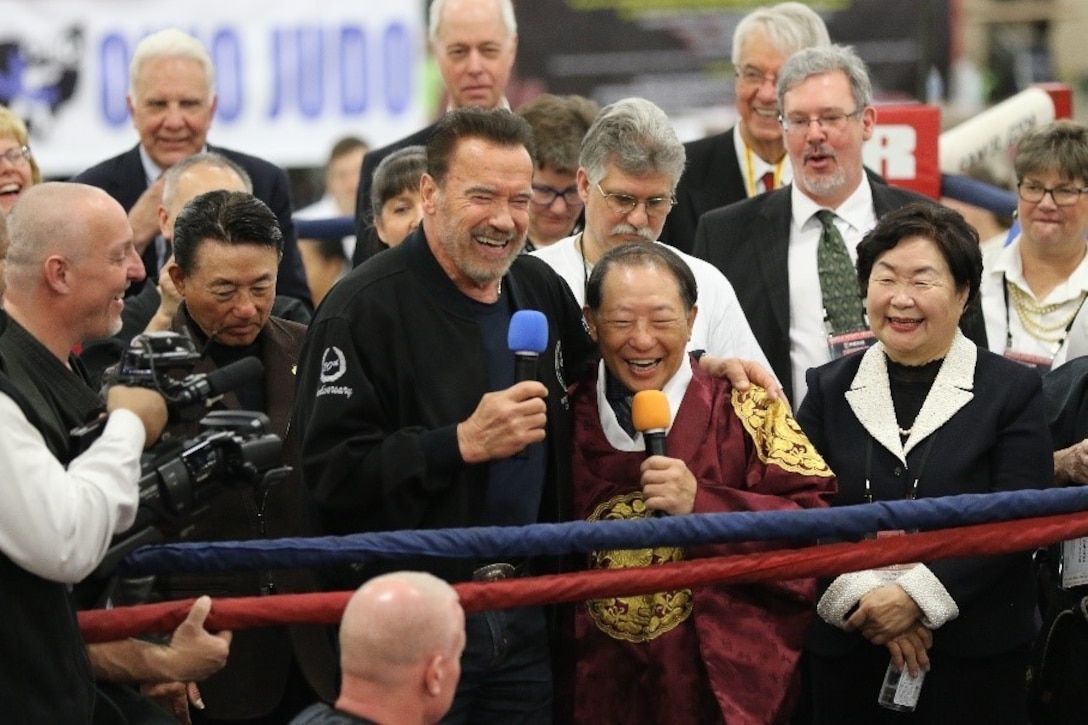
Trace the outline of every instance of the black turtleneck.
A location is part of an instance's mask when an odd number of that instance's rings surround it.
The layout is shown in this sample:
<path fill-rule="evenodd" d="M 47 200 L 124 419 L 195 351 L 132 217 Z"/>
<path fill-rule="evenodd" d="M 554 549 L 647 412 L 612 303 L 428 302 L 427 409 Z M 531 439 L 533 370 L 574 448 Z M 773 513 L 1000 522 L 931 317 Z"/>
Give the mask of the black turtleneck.
<path fill-rule="evenodd" d="M 917 366 L 904 365 L 887 358 L 887 367 L 891 394 L 898 424 L 903 430 L 912 428 L 915 420 L 943 363 L 943 358 Z"/>

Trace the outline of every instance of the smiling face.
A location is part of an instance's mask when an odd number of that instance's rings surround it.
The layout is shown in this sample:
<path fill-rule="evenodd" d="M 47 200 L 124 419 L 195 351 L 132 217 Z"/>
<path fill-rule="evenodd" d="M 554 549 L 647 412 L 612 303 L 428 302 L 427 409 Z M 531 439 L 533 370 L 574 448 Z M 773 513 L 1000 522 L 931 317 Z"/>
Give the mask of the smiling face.
<path fill-rule="evenodd" d="M 815 122 L 792 124 L 785 137 L 796 184 L 808 196 L 821 205 L 834 209 L 856 190 L 863 177 L 862 146 L 872 135 L 876 117 L 875 109 L 870 106 L 858 109 L 847 74 L 839 70 L 829 73 L 812 75 L 784 93 L 782 115 L 787 119 L 815 119 L 822 116 L 857 114 L 846 118 L 842 128 L 823 127 Z"/>
<path fill-rule="evenodd" d="M 467 293 L 497 284 L 523 247 L 528 224 L 533 164 L 527 149 L 522 146 L 502 146 L 478 137 L 468 137 L 460 140 L 452 154 L 444 181 L 440 186 L 428 173 L 423 175 L 421 183 L 425 230 L 429 244 L 441 266 L 460 289 Z"/>
<path fill-rule="evenodd" d="M 183 57 L 152 57 L 143 63 L 133 83 L 133 93 L 127 99 L 129 111 L 143 147 L 158 166 L 165 169 L 182 160 L 203 150 L 216 107 L 216 98 L 210 91 L 204 68 L 197 60 Z"/>
<path fill-rule="evenodd" d="M 917 236 L 906 238 L 876 259 L 869 277 L 866 305 L 872 331 L 883 344 L 889 359 L 907 365 L 919 365 L 944 357 L 951 345 L 969 293 L 967 288 L 957 289 L 955 280 L 944 256 L 932 240 Z"/>
<path fill-rule="evenodd" d="M 1083 250 L 1088 229 L 1088 194 L 1081 194 L 1074 205 L 1068 206 L 1058 206 L 1049 192 L 1040 201 L 1032 203 L 1018 198 L 1018 215 L 1022 228 L 1022 245 L 1031 245 L 1042 253 Z M 1048 188 L 1063 187 L 1082 188 L 1088 186 L 1084 179 L 1065 179 L 1055 168 L 1048 171 L 1024 174 L 1021 185 Z"/>
<path fill-rule="evenodd" d="M 498 3 L 493 0 L 449 0 L 444 7 L 433 45 L 433 50 L 453 108 L 476 107 L 484 109 L 496 108 L 502 103 L 515 59 L 517 44 L 517 36 L 511 36 L 503 22 Z"/>
<path fill-rule="evenodd" d="M 0 137 L 0 208 L 5 214 L 9 212 L 19 198 L 33 183 L 33 174 L 30 160 L 18 153 L 23 144 L 11 136 Z M 14 160 L 8 159 L 7 154 L 15 156 Z"/>
<path fill-rule="evenodd" d="M 735 82 L 736 109 L 740 124 L 740 133 L 746 144 L 769 162 L 776 162 L 785 152 L 782 137 L 782 129 L 778 119 L 778 109 L 775 82 L 779 71 L 786 59 L 771 42 L 763 30 L 755 28 L 745 36 L 738 56 L 737 75 Z M 761 82 L 755 82 L 756 76 L 762 76 Z"/>
<path fill-rule="evenodd" d="M 684 308 L 679 283 L 671 273 L 654 264 L 638 264 L 633 266 L 617 265 L 608 271 L 601 287 L 601 302 L 596 314 L 586 307 L 585 314 L 592 338 L 598 343 L 606 368 L 631 391 L 661 390 L 686 360 L 686 351 L 696 313 L 695 307 L 689 313 Z"/>
<path fill-rule="evenodd" d="M 243 346 L 253 343 L 268 319 L 275 294 L 279 255 L 275 248 L 266 245 L 241 243 L 231 244 L 209 238 L 201 241 L 197 247 L 192 272 L 187 275 L 176 265 L 170 267 L 171 278 L 184 300 L 188 313 L 205 334 L 228 346 Z"/>
<path fill-rule="evenodd" d="M 127 217 L 120 205 L 108 198 L 92 200 L 93 210 L 83 215 L 86 220 L 86 231 L 80 234 L 80 239 L 86 239 L 86 247 L 70 256 L 72 275 L 72 319 L 76 322 L 82 340 L 107 337 L 120 333 L 122 325 L 121 314 L 123 310 L 125 292 L 131 283 L 144 279 L 145 274 L 143 264 L 135 249 L 132 230 Z"/>

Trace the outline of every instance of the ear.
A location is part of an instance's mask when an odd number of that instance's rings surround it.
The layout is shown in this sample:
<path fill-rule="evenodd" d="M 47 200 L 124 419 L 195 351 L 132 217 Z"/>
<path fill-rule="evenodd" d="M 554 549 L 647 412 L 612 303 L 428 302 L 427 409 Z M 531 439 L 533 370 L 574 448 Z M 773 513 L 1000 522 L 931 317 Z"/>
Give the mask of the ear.
<path fill-rule="evenodd" d="M 588 175 L 583 167 L 579 167 L 576 173 L 576 183 L 580 198 L 581 198 L 584 204 L 588 202 L 589 194 L 590 190 L 589 185 Z"/>
<path fill-rule="evenodd" d="M 694 322 L 697 316 L 698 310 L 698 305 L 693 305 L 688 315 L 687 324 L 688 329 L 687 332 L 688 333 L 687 338 L 690 341 L 692 334 Z"/>
<path fill-rule="evenodd" d="M 872 106 L 867 106 L 864 110 L 861 117 L 863 133 L 863 140 L 869 140 L 874 132 L 877 115 L 876 109 Z"/>
<path fill-rule="evenodd" d="M 130 93 L 126 93 L 126 105 L 130 116 L 135 126 L 135 103 Z"/>
<path fill-rule="evenodd" d="M 177 290 L 179 295 L 183 297 L 185 296 L 185 278 L 184 274 L 180 268 L 175 262 L 167 267 L 171 280 Z"/>
<path fill-rule="evenodd" d="M 211 100 L 210 107 L 210 114 L 213 118 L 216 112 L 218 100 L 217 94 L 213 94 Z"/>
<path fill-rule="evenodd" d="M 433 697 L 437 697 L 442 693 L 445 679 L 445 658 L 441 655 L 435 655 L 427 664 L 424 671 L 424 684 L 427 693 Z"/>
<path fill-rule="evenodd" d="M 70 294 L 72 289 L 72 269 L 70 261 L 62 255 L 50 255 L 43 263 L 43 269 L 45 282 L 50 289 L 56 293 L 62 295 Z"/>
<path fill-rule="evenodd" d="M 437 197 L 440 191 L 436 182 L 428 173 L 424 173 L 421 177 L 420 182 L 420 193 L 425 217 L 433 215 L 437 212 Z"/>
<path fill-rule="evenodd" d="M 159 224 L 160 232 L 164 239 L 172 240 L 173 232 L 173 224 L 169 217 L 167 210 L 161 205 L 157 209 L 157 216 Z"/>
<path fill-rule="evenodd" d="M 598 337 L 597 326 L 595 316 L 589 306 L 583 306 L 583 314 L 589 334 L 595 343 L 599 342 Z"/>

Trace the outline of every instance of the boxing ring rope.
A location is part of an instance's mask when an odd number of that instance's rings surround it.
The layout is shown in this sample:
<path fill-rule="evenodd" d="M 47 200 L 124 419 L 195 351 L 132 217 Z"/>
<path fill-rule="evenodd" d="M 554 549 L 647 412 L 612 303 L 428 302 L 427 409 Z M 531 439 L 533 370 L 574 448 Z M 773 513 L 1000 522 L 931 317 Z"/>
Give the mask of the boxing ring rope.
<path fill-rule="evenodd" d="M 170 570 L 212 571 L 236 568 L 286 568 L 358 561 L 362 553 L 402 556 L 408 553 L 477 558 L 484 554 L 495 560 L 523 555 L 667 545 L 678 546 L 748 540 L 774 541 L 823 538 L 856 539 L 876 529 L 935 529 L 912 535 L 687 561 L 644 568 L 600 570 L 482 583 L 457 583 L 466 612 L 643 593 L 716 583 L 739 583 L 831 575 L 897 563 L 1028 550 L 1052 542 L 1088 535 L 1088 487 L 1038 491 L 1034 490 L 879 503 L 830 509 L 693 515 L 628 521 L 587 522 L 519 527 L 373 533 L 353 537 L 203 544 L 179 544 L 141 549 L 135 559 L 152 558 L 129 570 L 148 572 L 167 564 L 187 564 Z M 214 630 L 303 622 L 336 623 L 351 591 L 216 600 L 206 626 Z M 106 641 L 151 632 L 170 632 L 183 620 L 192 600 L 79 613 L 81 627 L 88 642 Z M 212 548 L 221 554 L 238 548 L 223 559 L 185 556 Z M 532 550 L 525 543 L 544 541 L 546 546 Z M 452 541 L 467 548 L 451 548 Z"/>

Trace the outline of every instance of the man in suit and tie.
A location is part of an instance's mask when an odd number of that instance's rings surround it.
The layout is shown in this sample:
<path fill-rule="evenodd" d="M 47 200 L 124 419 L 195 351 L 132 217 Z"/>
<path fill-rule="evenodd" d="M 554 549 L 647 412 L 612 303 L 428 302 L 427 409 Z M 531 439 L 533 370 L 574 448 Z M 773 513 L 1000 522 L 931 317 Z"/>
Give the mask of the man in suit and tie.
<path fill-rule="evenodd" d="M 737 123 L 727 131 L 685 144 L 687 166 L 676 190 L 677 203 L 665 223 L 660 240 L 686 252 L 692 251 L 698 218 L 706 212 L 788 184 L 794 177 L 778 120 L 779 110 L 775 84 L 781 67 L 792 54 L 804 48 L 826 46 L 831 43 L 824 21 L 811 8 L 798 2 L 785 2 L 770 7 L 756 9 L 741 20 L 734 31 L 732 47 L 732 62 L 734 66 Z"/>
<path fill-rule="evenodd" d="M 517 42 L 517 25 L 511 0 L 432 0 L 429 11 L 429 41 L 448 95 L 449 110 L 466 107 L 474 107 L 489 110 L 500 107 L 509 108 L 505 93 L 516 56 Z M 370 199 L 374 172 L 381 161 L 395 150 L 413 145 L 426 145 L 436 127 L 436 122 L 387 146 L 369 151 L 363 159 L 356 201 L 355 222 L 356 237 L 361 241 L 366 233 L 374 234 L 371 227 L 373 211 Z M 356 244 L 353 260 L 355 267 L 365 260 L 372 245 Z"/>
<path fill-rule="evenodd" d="M 794 406 L 799 405 L 806 391 L 805 371 L 844 353 L 843 341 L 865 326 L 857 280 L 851 276 L 858 243 L 884 213 L 925 197 L 878 183 L 862 166 L 862 145 L 872 134 L 877 116 L 866 66 L 850 47 L 834 45 L 803 50 L 791 57 L 779 71 L 777 91 L 786 147 L 795 174 L 792 185 L 705 214 L 700 220 L 695 237 L 694 254 L 716 265 L 731 281 L 755 335 Z M 962 324 L 968 338 L 986 344 L 980 316 L 969 311 Z"/>
<path fill-rule="evenodd" d="M 148 35 L 137 45 L 130 64 L 127 103 L 133 123 L 140 137 L 139 144 L 78 174 L 73 180 L 104 189 L 126 209 L 148 277 L 154 281 L 169 255 L 169 245 L 159 234 L 158 209 L 162 202 L 163 172 L 183 159 L 204 151 L 216 151 L 245 169 L 253 183 L 253 193 L 275 212 L 284 238 L 283 256 L 279 264 L 277 293 L 311 303 L 293 223 L 289 180 L 283 169 L 257 157 L 208 144 L 206 138 L 216 111 L 215 69 L 208 52 L 196 38 L 175 28 Z M 133 285 L 130 294 L 138 292 L 141 285 Z"/>

